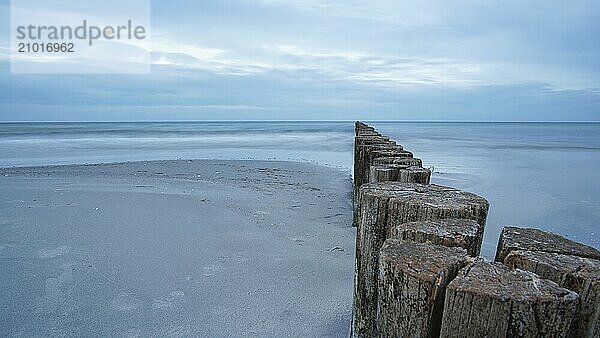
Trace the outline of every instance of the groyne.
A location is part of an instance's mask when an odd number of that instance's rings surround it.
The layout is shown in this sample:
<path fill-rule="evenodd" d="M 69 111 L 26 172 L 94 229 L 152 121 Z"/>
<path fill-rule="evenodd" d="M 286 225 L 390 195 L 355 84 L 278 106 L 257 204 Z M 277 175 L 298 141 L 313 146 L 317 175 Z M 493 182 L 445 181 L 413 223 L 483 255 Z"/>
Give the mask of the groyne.
<path fill-rule="evenodd" d="M 505 227 L 499 240 L 495 261 L 491 262 L 479 257 L 489 206 L 485 198 L 450 187 L 430 184 L 431 173 L 414 154 L 365 123 L 356 122 L 355 129 L 353 202 L 354 206 L 354 224 L 357 228 L 352 337 L 600 337 L 600 251 L 553 234 L 534 229 Z"/>

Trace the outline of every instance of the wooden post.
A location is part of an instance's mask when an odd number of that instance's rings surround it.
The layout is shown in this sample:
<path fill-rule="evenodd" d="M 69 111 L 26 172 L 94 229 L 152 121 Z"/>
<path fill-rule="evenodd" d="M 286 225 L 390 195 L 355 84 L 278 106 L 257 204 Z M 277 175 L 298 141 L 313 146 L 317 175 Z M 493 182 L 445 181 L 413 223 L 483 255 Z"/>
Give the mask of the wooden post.
<path fill-rule="evenodd" d="M 363 184 L 369 182 L 370 169 L 375 159 L 385 157 L 399 157 L 412 158 L 414 154 L 401 148 L 397 148 L 382 146 L 380 147 L 371 147 L 365 154 L 363 172 L 363 177 L 367 179 Z"/>
<path fill-rule="evenodd" d="M 385 182 L 390 181 L 409 183 L 414 183 L 429 184 L 431 172 L 427 169 L 417 166 L 411 166 L 392 164 L 388 164 L 390 165 L 370 166 L 369 183 Z"/>
<path fill-rule="evenodd" d="M 372 164 L 376 166 L 379 165 L 396 164 L 400 165 L 415 166 L 422 166 L 422 160 L 418 158 L 402 157 L 377 157 L 373 159 L 373 163 Z"/>
<path fill-rule="evenodd" d="M 500 235 L 496 257 L 496 261 L 503 262 L 510 266 L 538 273 L 543 277 L 554 281 L 567 288 L 579 293 L 581 297 L 577 319 L 573 327 L 573 334 L 583 337 L 597 337 L 600 333 L 600 292 L 599 288 L 600 280 L 600 252 L 594 248 L 568 239 L 556 234 L 530 228 L 505 227 Z"/>
<path fill-rule="evenodd" d="M 372 135 L 376 135 L 381 136 L 381 134 L 371 127 L 364 129 L 357 129 L 355 134 L 357 134 L 354 136 L 359 136 L 363 135 L 365 136 Z"/>
<path fill-rule="evenodd" d="M 355 164 L 358 159 L 357 156 L 359 147 L 361 146 L 377 144 L 395 145 L 396 143 L 387 137 L 383 136 L 356 136 L 354 146 L 354 158 Z"/>
<path fill-rule="evenodd" d="M 364 123 L 359 121 L 356 121 L 355 124 L 355 135 L 357 135 L 361 132 L 367 132 L 369 131 L 374 132 L 375 130 L 376 129 Z"/>
<path fill-rule="evenodd" d="M 566 337 L 576 310 L 578 295 L 530 272 L 519 270 L 512 270 L 500 263 L 491 263 L 480 259 L 460 271 L 457 277 L 447 286 L 441 333 L 441 337 Z"/>
<path fill-rule="evenodd" d="M 374 137 L 382 137 L 382 135 L 378 132 L 374 131 L 370 131 L 360 130 L 358 131 L 357 132 L 357 137 L 363 137 L 367 136 Z"/>
<path fill-rule="evenodd" d="M 360 210 L 357 204 L 358 202 L 360 185 L 367 183 L 394 181 L 405 183 L 416 183 L 429 184 L 431 174 L 428 169 L 420 168 L 421 169 L 414 168 L 406 170 L 393 169 L 387 172 L 379 168 L 372 172 L 372 164 L 376 159 L 389 157 L 398 158 L 398 157 L 408 159 L 412 158 L 413 154 L 399 147 L 397 148 L 385 146 L 378 146 L 372 145 L 369 149 L 365 149 L 362 153 L 358 155 L 361 159 L 359 160 L 358 171 L 355 167 L 355 180 L 353 200 L 356 201 L 353 216 L 353 225 L 358 226 Z"/>
<path fill-rule="evenodd" d="M 376 158 L 385 157 L 404 157 L 411 158 L 413 157 L 413 153 L 404 149 L 400 150 L 392 149 L 394 150 L 383 149 L 385 150 L 374 150 L 372 153 L 372 161 Z"/>
<path fill-rule="evenodd" d="M 387 238 L 397 238 L 407 240 L 411 240 L 423 243 L 429 243 L 441 245 L 449 247 L 461 247 L 467 250 L 468 254 L 473 257 L 478 256 L 481 248 L 483 231 L 482 226 L 473 220 L 465 219 L 444 219 L 433 221 L 421 221 L 405 223 L 391 228 Z"/>
<path fill-rule="evenodd" d="M 372 337 L 376 332 L 377 273 L 378 269 L 379 251 L 384 242 L 391 227 L 408 222 L 424 220 L 432 220 L 450 218 L 460 218 L 473 219 L 484 227 L 489 207 L 488 202 L 479 196 L 452 188 L 436 185 L 426 185 L 411 183 L 384 182 L 362 185 L 360 192 L 360 217 L 358 225 L 356 251 L 356 275 L 354 296 L 355 332 L 362 337 Z"/>
<path fill-rule="evenodd" d="M 373 153 L 384 150 L 389 151 L 393 151 L 396 156 L 400 156 L 406 153 L 401 146 L 392 144 L 366 144 L 364 145 L 358 145 L 355 163 L 356 163 L 354 181 L 357 188 L 357 193 L 361 185 L 368 182 L 369 170 L 375 155 Z"/>
<path fill-rule="evenodd" d="M 383 150 L 394 151 L 398 154 L 403 154 L 404 152 L 402 146 L 391 144 L 366 144 L 357 146 L 355 157 L 353 196 L 354 204 L 354 219 L 353 223 L 356 227 L 358 220 L 358 205 L 357 205 L 360 186 L 369 182 L 369 172 L 372 160 L 373 160 L 373 152 Z"/>
<path fill-rule="evenodd" d="M 570 337 L 585 337 L 589 338 L 600 337 L 600 260 L 575 256 L 537 251 L 524 251 L 516 250 L 510 252 L 505 258 L 504 263 L 511 268 L 516 268 L 533 272 L 543 278 L 554 281 L 562 287 L 577 292 L 579 296 L 578 309 L 575 321 L 572 326 Z"/>
<path fill-rule="evenodd" d="M 510 227 L 508 226 L 503 228 L 502 232 L 500 236 L 495 260 L 499 262 L 503 262 L 505 258 L 511 251 L 516 250 L 541 251 L 598 259 L 600 259 L 600 251 L 584 244 L 578 243 L 555 234 L 531 228 L 526 228 Z"/>
<path fill-rule="evenodd" d="M 354 151 L 354 163 L 356 168 L 357 163 L 359 158 L 358 157 L 359 153 L 358 152 L 360 146 L 378 144 L 395 145 L 395 143 L 388 138 L 383 136 L 355 136 Z"/>
<path fill-rule="evenodd" d="M 441 325 L 446 285 L 455 277 L 460 269 L 464 267 L 467 262 L 467 251 L 461 248 L 451 248 L 443 246 L 393 239 L 387 239 L 381 250 L 379 263 L 377 328 L 379 337 L 438 337 Z"/>
<path fill-rule="evenodd" d="M 374 144 L 382 144 L 389 145 L 394 144 L 388 137 L 380 136 L 358 136 L 354 138 L 354 173 L 355 189 L 358 189 L 356 182 L 356 177 L 359 176 L 362 171 L 361 153 L 359 155 L 359 150 L 362 146 Z"/>
<path fill-rule="evenodd" d="M 355 144 L 358 145 L 362 145 L 379 143 L 386 144 L 395 143 L 394 141 L 390 140 L 390 138 L 386 136 L 380 135 L 359 135 L 355 137 Z"/>
<path fill-rule="evenodd" d="M 396 145 L 386 137 L 376 136 L 358 136 L 355 138 L 354 153 L 354 178 L 356 181 L 356 177 L 359 176 L 362 171 L 362 157 L 361 159 L 362 154 L 358 151 L 364 146 L 369 145 L 379 144 L 386 145 Z"/>

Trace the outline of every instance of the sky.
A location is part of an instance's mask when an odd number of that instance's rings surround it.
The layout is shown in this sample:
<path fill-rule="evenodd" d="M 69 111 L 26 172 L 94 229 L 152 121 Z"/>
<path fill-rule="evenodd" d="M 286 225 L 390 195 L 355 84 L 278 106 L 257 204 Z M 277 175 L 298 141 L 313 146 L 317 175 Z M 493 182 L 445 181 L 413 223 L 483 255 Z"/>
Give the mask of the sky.
<path fill-rule="evenodd" d="M 210 1 L 186 0 L 152 1 L 151 45 L 144 47 L 151 49 L 151 74 L 10 74 L 10 2 L 0 1 L 0 121 L 106 121 L 129 120 L 356 120 L 582 121 L 600 121 L 600 1 L 414 1 L 226 0 Z"/>

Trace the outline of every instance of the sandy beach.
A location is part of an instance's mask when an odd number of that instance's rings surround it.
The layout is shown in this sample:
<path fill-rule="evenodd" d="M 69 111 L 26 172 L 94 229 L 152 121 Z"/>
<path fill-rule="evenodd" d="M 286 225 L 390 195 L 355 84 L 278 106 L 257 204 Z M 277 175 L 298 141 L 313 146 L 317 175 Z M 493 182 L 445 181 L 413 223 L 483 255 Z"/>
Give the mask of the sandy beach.
<path fill-rule="evenodd" d="M 0 169 L 0 327 L 7 336 L 211 336 L 282 336 L 339 337 L 347 334 L 351 316 L 355 232 L 351 225 L 351 182 L 348 173 L 336 169 L 304 163 L 256 161 L 194 161 L 180 160 L 91 165 L 56 166 Z"/>

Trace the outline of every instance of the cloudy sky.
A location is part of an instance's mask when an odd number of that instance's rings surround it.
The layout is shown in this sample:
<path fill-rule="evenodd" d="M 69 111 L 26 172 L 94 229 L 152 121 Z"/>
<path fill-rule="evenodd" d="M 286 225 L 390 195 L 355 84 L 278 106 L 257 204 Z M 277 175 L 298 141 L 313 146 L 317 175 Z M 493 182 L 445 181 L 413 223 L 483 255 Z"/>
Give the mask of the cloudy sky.
<path fill-rule="evenodd" d="M 10 73 L 10 9 L 8 0 L 0 0 L 0 16 L 4 18 L 0 33 L 0 120 L 220 120 L 303 119 L 472 120 L 547 120 L 598 121 L 600 115 L 600 1 L 412 1 L 390 0 L 377 1 L 263 0 L 177 0 L 152 2 L 152 73 L 145 75 L 19 75 Z"/>

